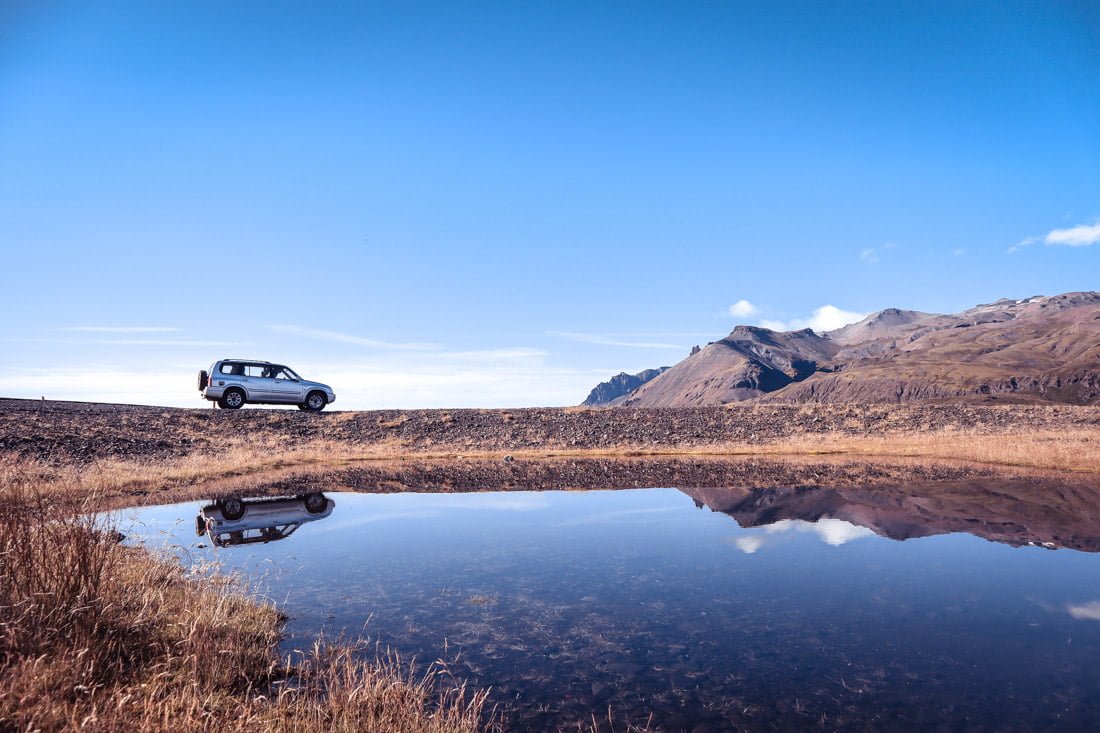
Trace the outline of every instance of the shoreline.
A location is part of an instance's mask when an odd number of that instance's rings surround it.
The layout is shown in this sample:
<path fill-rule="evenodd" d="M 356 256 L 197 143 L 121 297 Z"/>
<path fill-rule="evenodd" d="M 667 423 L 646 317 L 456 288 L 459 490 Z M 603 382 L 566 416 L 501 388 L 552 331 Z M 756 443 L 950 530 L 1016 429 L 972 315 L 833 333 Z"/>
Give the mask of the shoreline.
<path fill-rule="evenodd" d="M 1100 408 L 1057 405 L 747 406 L 671 409 L 532 408 L 521 410 L 434 410 L 306 413 L 258 409 L 232 411 L 0 400 L 0 511 L 18 514 L 23 503 L 59 507 L 71 518 L 92 512 L 237 494 L 261 496 L 309 491 L 434 492 L 689 487 L 704 493 L 720 485 L 771 496 L 778 488 L 855 487 L 887 506 L 914 496 L 963 499 L 981 482 L 1012 480 L 1017 502 L 1043 504 L 1043 496 L 1091 496 L 1100 475 Z M 361 703 L 334 701 L 323 694 L 288 697 L 270 693 L 281 675 L 295 673 L 270 655 L 284 620 L 274 609 L 251 602 L 233 585 L 200 586 L 150 553 L 125 549 L 50 515 L 34 520 L 41 535 L 63 528 L 68 534 L 36 549 L 46 556 L 86 545 L 118 571 L 113 575 L 92 567 L 88 577 L 110 577 L 109 586 L 88 588 L 75 608 L 122 609 L 114 624 L 141 629 L 166 656 L 149 658 L 172 673 L 150 688 L 141 685 L 147 661 L 128 662 L 89 629 L 66 630 L 11 654 L 0 674 L 0 714 L 27 726 L 58 731 L 80 720 L 105 730 L 171 719 L 177 730 L 208 730 L 209 711 L 245 711 L 252 722 L 286 729 L 323 730 L 333 721 L 378 725 Z M 404 708 L 370 707 L 408 722 L 402 730 L 473 731 L 499 728 L 498 712 L 483 710 L 484 693 L 422 682 L 409 667 L 357 658 L 355 642 L 341 643 L 300 663 L 322 690 L 340 684 L 347 700 L 368 700 L 364 691 L 384 689 L 414 701 Z M 225 670 L 197 687 L 190 681 L 195 649 L 207 649 L 203 638 L 177 635 L 174 617 L 195 616 L 218 639 L 258 639 L 251 649 L 232 647 L 249 660 L 229 689 L 221 689 Z M 60 574 L 45 579 L 34 597 L 63 608 L 69 579 Z M 41 623 L 29 616 L 4 620 L 30 640 Z M 76 671 L 85 648 L 95 648 L 104 670 Z M 28 540 L 14 536 L 26 523 L 11 520 L 5 547 L 26 548 Z M 133 599 L 152 605 L 133 616 L 116 599 Z M 205 607 L 237 608 L 239 612 L 202 615 Z M 1086 485 L 1090 491 L 1060 491 L 1071 484 Z M 83 694 L 90 673 L 99 686 Z M 37 697 L 24 704 L 29 684 Z M 955 526 L 949 511 L 942 526 Z M 8 572 L 12 589 L 22 584 Z M 1062 513 L 1077 511 L 1063 502 Z"/>

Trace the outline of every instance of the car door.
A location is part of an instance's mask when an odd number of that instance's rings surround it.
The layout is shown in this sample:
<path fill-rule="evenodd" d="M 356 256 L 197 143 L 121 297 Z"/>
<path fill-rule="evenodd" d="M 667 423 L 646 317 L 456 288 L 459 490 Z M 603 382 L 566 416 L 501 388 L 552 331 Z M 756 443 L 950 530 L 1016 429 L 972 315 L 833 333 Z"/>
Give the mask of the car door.
<path fill-rule="evenodd" d="M 272 401 L 287 404 L 301 404 L 304 400 L 304 396 L 301 382 L 294 378 L 285 367 L 275 367 L 275 377 L 271 381 Z"/>
<path fill-rule="evenodd" d="M 271 401 L 274 390 L 274 379 L 270 376 L 273 372 L 271 365 L 253 364 L 247 364 L 245 368 L 244 384 L 250 400 L 261 401 Z"/>

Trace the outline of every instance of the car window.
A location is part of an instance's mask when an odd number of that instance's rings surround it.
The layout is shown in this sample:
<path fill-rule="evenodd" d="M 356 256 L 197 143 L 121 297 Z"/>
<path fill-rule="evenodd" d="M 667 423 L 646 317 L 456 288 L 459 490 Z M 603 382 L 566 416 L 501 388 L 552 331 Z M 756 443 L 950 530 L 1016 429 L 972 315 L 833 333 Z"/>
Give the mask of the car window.
<path fill-rule="evenodd" d="M 293 380 L 296 378 L 290 370 L 284 367 L 281 367 L 276 369 L 275 377 L 276 379 L 289 380 Z"/>
<path fill-rule="evenodd" d="M 222 374 L 233 375 L 240 375 L 244 374 L 244 365 L 226 362 L 222 364 L 219 370 Z"/>
<path fill-rule="evenodd" d="M 245 375 L 251 377 L 270 377 L 271 368 L 269 367 L 258 365 L 247 365 L 245 368 Z"/>

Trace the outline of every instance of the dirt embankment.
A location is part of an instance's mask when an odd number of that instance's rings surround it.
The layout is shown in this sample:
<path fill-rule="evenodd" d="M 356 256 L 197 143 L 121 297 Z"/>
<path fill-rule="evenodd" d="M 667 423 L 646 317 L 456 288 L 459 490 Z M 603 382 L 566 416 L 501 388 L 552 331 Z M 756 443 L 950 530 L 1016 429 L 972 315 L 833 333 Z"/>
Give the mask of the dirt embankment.
<path fill-rule="evenodd" d="M 296 411 L 253 409 L 229 411 L 0 399 L 0 452 L 26 457 L 81 461 L 107 457 L 167 459 L 202 452 L 216 452 L 230 445 L 262 439 L 288 448 L 313 441 L 326 441 L 351 447 L 392 446 L 395 455 L 461 452 L 602 451 L 627 455 L 632 451 L 655 453 L 719 448 L 730 445 L 764 446 L 796 438 L 876 437 L 886 434 L 922 435 L 958 429 L 976 435 L 1016 434 L 1041 431 L 1100 430 L 1100 408 L 1059 405 L 880 405 L 858 406 L 737 405 L 724 407 L 633 409 L 534 408 L 503 410 L 391 410 L 310 414 Z"/>

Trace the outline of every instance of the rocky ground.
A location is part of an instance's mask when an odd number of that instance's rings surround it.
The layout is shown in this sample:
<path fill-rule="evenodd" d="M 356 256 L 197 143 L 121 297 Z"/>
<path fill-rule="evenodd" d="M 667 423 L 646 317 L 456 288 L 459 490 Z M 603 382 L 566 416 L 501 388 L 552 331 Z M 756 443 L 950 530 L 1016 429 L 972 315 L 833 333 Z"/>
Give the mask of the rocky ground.
<path fill-rule="evenodd" d="M 416 453 L 602 450 L 627 455 L 632 451 L 659 452 L 737 444 L 763 445 L 795 437 L 820 435 L 873 436 L 888 433 L 918 434 L 953 428 L 988 434 L 1080 428 L 1100 428 L 1100 408 L 1060 405 L 867 405 L 855 406 L 737 405 L 722 407 L 639 409 L 536 408 L 504 410 L 430 410 L 303 413 L 298 411 L 248 408 L 242 410 L 184 409 L 68 402 L 0 399 L 0 452 L 28 457 L 82 460 L 105 457 L 173 457 L 201 451 L 215 451 L 230 442 L 260 438 L 294 444 L 323 439 L 353 446 L 391 445 L 402 453 Z"/>

